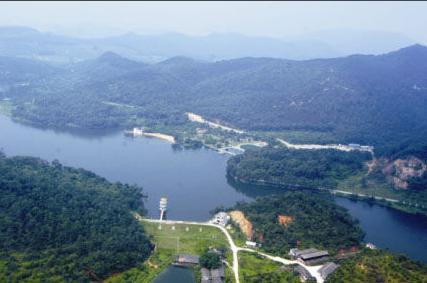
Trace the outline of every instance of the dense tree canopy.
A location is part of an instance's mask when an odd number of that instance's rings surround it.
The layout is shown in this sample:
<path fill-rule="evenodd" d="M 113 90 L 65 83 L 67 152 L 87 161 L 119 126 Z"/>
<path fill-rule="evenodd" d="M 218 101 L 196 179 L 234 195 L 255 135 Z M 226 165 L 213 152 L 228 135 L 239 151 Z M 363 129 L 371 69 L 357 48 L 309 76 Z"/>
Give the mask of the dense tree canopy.
<path fill-rule="evenodd" d="M 417 263 L 401 255 L 394 255 L 386 251 L 378 250 L 365 250 L 353 258 L 345 260 L 340 266 L 326 281 L 328 283 L 361 282 L 366 283 L 388 282 L 411 283 L 418 283 L 427 282 L 427 266 L 420 263 Z"/>
<path fill-rule="evenodd" d="M 207 250 L 209 251 L 207 251 L 201 255 L 200 260 L 200 265 L 205 268 L 210 269 L 215 269 L 220 267 L 221 265 L 221 259 L 219 254 L 215 252 Z"/>
<path fill-rule="evenodd" d="M 290 248 L 294 248 L 298 246 L 305 248 L 314 247 L 328 250 L 331 252 L 337 251 L 338 249 L 358 246 L 364 235 L 356 220 L 352 218 L 344 208 L 338 206 L 330 199 L 324 196 L 302 192 L 287 192 L 280 195 L 274 195 L 257 199 L 253 202 L 239 204 L 234 208 L 242 211 L 253 225 L 255 234 L 255 240 L 261 242 L 264 249 L 273 253 L 278 253 L 284 255 L 288 253 Z M 289 221 L 285 226 L 278 220 L 279 215 L 288 217 Z"/>
<path fill-rule="evenodd" d="M 244 154 L 235 156 L 228 161 L 227 171 L 230 176 L 245 182 L 262 182 L 293 187 L 304 187 L 308 188 L 319 187 L 333 188 L 339 180 L 342 180 L 363 170 L 363 162 L 370 159 L 369 153 L 351 152 L 343 152 L 335 150 L 295 150 L 283 148 L 275 148 L 269 147 L 259 150 L 248 150 Z"/>
<path fill-rule="evenodd" d="M 66 167 L 55 161 L 51 163 L 35 158 L 23 157 L 7 158 L 1 154 L 0 159 L 0 267 L 4 267 L 0 276 L 0 281 L 6 282 L 31 281 L 76 281 L 81 282 L 98 281 L 115 272 L 121 271 L 133 266 L 148 257 L 152 247 L 141 226 L 132 216 L 131 211 L 144 212 L 141 200 L 142 196 L 140 188 L 116 183 L 112 184 L 88 171 Z"/>

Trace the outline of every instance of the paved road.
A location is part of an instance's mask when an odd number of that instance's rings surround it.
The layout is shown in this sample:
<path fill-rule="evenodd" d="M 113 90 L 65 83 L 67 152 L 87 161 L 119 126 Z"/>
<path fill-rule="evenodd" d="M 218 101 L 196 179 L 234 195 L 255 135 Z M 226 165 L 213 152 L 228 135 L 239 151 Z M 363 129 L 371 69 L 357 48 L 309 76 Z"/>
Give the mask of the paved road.
<path fill-rule="evenodd" d="M 146 219 L 135 213 L 134 215 L 137 220 L 141 221 L 145 221 L 154 223 L 175 224 L 200 225 L 215 227 L 221 230 L 225 235 L 229 243 L 230 247 L 232 251 L 233 257 L 232 269 L 234 274 L 236 283 L 240 283 L 239 277 L 239 273 L 238 252 L 243 251 L 256 253 L 264 257 L 279 263 L 286 265 L 293 264 L 297 264 L 302 266 L 309 271 L 312 276 L 316 278 L 317 282 L 323 283 L 323 279 L 318 272 L 322 265 L 316 266 L 308 266 L 298 261 L 285 259 L 285 258 L 270 255 L 252 249 L 239 247 L 235 245 L 234 241 L 229 233 L 224 227 L 208 222 L 181 221 L 168 220 Z"/>
<path fill-rule="evenodd" d="M 309 149 L 313 150 L 326 149 L 332 149 L 349 152 L 350 151 L 358 151 L 367 152 L 371 153 L 372 157 L 374 154 L 372 145 L 365 148 L 366 147 L 358 148 L 352 147 L 348 145 L 336 144 L 321 145 L 317 144 L 293 144 L 279 138 L 275 139 L 284 145 L 289 148 L 296 149 Z"/>
<path fill-rule="evenodd" d="M 332 193 L 339 193 L 347 195 L 355 195 L 360 197 L 364 197 L 368 198 L 372 196 L 370 196 L 365 194 L 349 192 L 348 191 L 336 190 L 328 190 Z M 395 199 L 380 197 L 374 196 L 374 199 L 379 200 L 384 200 L 389 202 L 393 202 L 396 203 L 400 201 L 396 199 Z"/>

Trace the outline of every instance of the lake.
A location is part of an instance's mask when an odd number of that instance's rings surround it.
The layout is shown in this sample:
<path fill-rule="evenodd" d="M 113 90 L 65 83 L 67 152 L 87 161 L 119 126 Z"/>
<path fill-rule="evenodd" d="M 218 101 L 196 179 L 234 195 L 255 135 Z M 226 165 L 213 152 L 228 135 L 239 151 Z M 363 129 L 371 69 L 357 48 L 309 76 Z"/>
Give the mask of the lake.
<path fill-rule="evenodd" d="M 164 271 L 156 277 L 154 281 L 151 282 L 153 283 L 196 283 L 194 274 L 192 270 L 188 268 L 174 266 L 170 266 Z"/>
<path fill-rule="evenodd" d="M 226 178 L 226 162 L 228 157 L 207 149 L 178 151 L 173 149 L 169 143 L 158 139 L 145 137 L 135 138 L 126 137 L 120 131 L 81 131 L 65 132 L 31 127 L 13 122 L 7 117 L 0 115 L 0 148 L 8 155 L 22 155 L 35 156 L 51 161 L 56 159 L 65 165 L 84 168 L 92 171 L 111 181 L 119 181 L 141 186 L 146 195 L 145 204 L 150 217 L 159 217 L 158 209 L 160 197 L 164 196 L 168 197 L 168 218 L 200 221 L 207 220 L 211 210 L 221 205 L 230 207 L 238 201 L 248 201 L 259 195 L 280 192 L 280 189 L 235 184 Z M 379 247 L 406 254 L 410 257 L 427 263 L 427 218 L 408 214 L 384 207 L 337 197 L 336 202 L 348 209 L 351 214 L 359 220 L 366 234 L 365 241 L 373 243 Z"/>

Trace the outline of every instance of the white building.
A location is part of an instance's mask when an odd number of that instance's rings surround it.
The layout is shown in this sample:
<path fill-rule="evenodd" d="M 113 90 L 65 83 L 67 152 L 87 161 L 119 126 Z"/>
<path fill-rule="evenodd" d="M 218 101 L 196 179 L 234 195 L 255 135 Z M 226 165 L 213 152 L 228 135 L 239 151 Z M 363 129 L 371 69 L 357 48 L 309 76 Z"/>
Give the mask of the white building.
<path fill-rule="evenodd" d="M 210 221 L 214 224 L 217 224 L 222 226 L 225 227 L 229 221 L 230 220 L 230 216 L 225 212 L 220 212 L 216 214 L 215 214 L 212 220 Z"/>
<path fill-rule="evenodd" d="M 251 248 L 255 248 L 259 245 L 255 242 L 251 241 L 246 241 L 245 244 L 247 247 Z"/>
<path fill-rule="evenodd" d="M 142 136 L 143 134 L 143 130 L 142 128 L 138 128 L 134 127 L 132 132 L 134 136 Z"/>

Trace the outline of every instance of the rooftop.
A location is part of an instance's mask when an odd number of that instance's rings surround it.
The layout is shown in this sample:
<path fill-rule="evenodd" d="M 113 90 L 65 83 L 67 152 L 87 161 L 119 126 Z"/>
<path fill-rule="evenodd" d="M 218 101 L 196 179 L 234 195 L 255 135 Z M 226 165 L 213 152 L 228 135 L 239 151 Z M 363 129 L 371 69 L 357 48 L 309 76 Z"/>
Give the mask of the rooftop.
<path fill-rule="evenodd" d="M 305 254 L 313 253 L 318 251 L 320 251 L 314 248 L 307 249 L 301 250 L 294 248 L 296 249 L 292 249 L 291 248 L 290 253 L 293 255 L 297 257 L 298 257 Z"/>
<path fill-rule="evenodd" d="M 339 267 L 338 265 L 332 262 L 328 262 L 322 266 L 319 270 L 319 272 L 323 279 L 325 279 Z"/>
<path fill-rule="evenodd" d="M 301 255 L 300 258 L 304 260 L 326 256 L 330 255 L 329 254 L 327 251 L 317 251 L 315 252 L 309 253 Z"/>
<path fill-rule="evenodd" d="M 196 256 L 188 254 L 178 254 L 176 258 L 176 262 L 181 263 L 185 263 L 198 264 L 199 262 L 199 256 Z"/>

